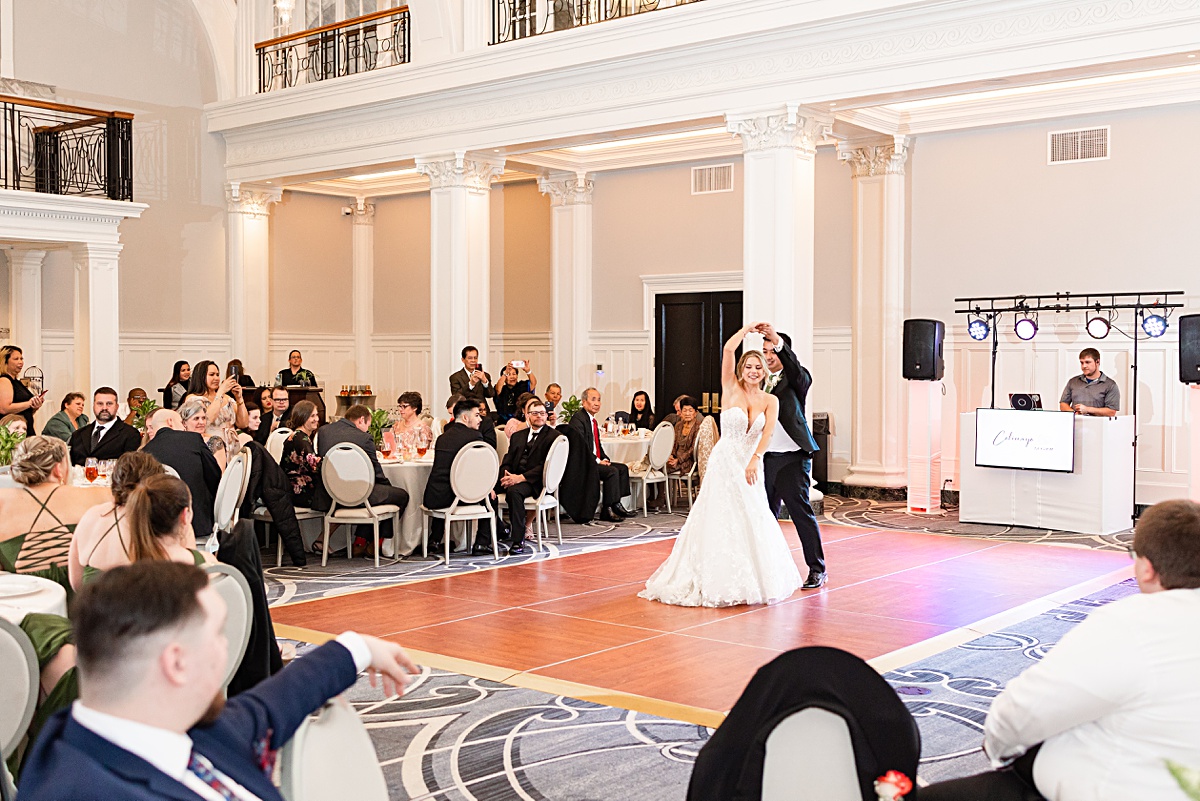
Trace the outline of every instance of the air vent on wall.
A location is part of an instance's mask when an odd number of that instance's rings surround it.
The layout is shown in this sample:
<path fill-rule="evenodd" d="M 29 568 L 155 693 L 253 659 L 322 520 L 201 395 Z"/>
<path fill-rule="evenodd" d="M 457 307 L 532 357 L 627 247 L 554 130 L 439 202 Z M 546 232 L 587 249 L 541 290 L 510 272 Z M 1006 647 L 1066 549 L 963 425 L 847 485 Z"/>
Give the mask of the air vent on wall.
<path fill-rule="evenodd" d="M 700 167 L 693 167 L 691 172 L 692 178 L 692 195 L 726 192 L 733 192 L 733 163 Z"/>
<path fill-rule="evenodd" d="M 1109 159 L 1109 126 L 1095 128 L 1050 132 L 1048 143 L 1048 164 L 1054 164 Z"/>

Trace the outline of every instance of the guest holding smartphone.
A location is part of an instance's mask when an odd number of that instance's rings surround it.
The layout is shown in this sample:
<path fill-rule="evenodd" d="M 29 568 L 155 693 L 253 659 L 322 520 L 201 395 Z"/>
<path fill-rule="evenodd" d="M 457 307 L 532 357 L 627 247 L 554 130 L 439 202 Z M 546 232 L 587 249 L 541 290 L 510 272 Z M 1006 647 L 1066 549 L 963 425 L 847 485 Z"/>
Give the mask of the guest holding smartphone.
<path fill-rule="evenodd" d="M 518 402 L 521 395 L 534 393 L 537 385 L 536 377 L 530 372 L 529 362 L 525 360 L 515 360 L 510 362 L 502 369 L 500 385 L 496 395 L 495 400 L 498 422 L 506 423 L 516 415 L 519 408 Z M 519 377 L 519 370 L 524 371 L 526 375 L 526 379 L 522 381 Z"/>

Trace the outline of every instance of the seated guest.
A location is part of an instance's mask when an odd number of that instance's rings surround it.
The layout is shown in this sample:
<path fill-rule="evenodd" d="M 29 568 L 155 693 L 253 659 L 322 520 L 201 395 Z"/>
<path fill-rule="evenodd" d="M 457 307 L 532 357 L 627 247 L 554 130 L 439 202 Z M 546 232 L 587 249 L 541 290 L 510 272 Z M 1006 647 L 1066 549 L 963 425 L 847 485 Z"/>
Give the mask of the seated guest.
<path fill-rule="evenodd" d="M 545 398 L 549 415 L 548 424 L 552 426 L 557 426 L 557 410 L 562 398 L 562 390 L 560 385 L 556 383 L 552 383 L 546 387 Z"/>
<path fill-rule="evenodd" d="M 596 388 L 589 388 L 583 392 L 582 409 L 573 415 L 569 423 L 589 444 L 598 468 L 599 479 L 603 487 L 601 520 L 607 522 L 619 522 L 635 515 L 623 507 L 621 501 L 623 497 L 630 494 L 629 473 L 627 465 L 610 461 L 602 446 L 597 416 L 601 407 L 601 393 Z"/>
<path fill-rule="evenodd" d="M 151 438 L 142 451 L 153 456 L 161 463 L 171 467 L 188 486 L 193 500 L 194 518 L 193 526 L 197 536 L 206 537 L 213 533 L 215 497 L 221 480 L 222 468 L 211 447 L 195 429 L 199 427 L 196 423 L 197 416 L 203 416 L 203 410 L 192 417 L 193 428 L 186 430 L 180 413 L 161 409 L 155 412 L 147 422 L 147 432 Z M 189 399 L 184 405 L 184 409 L 190 411 L 194 404 L 200 403 L 199 399 Z"/>
<path fill-rule="evenodd" d="M 306 563 L 304 539 L 293 501 L 292 487 L 287 475 L 263 445 L 251 440 L 243 443 L 241 451 L 250 455 L 250 472 L 247 485 L 247 492 L 241 508 L 241 518 L 248 520 L 255 511 L 264 506 L 269 513 L 275 534 L 281 538 L 294 567 L 303 567 Z M 256 522 L 256 528 L 264 525 Z M 257 554 L 257 548 L 252 551 Z"/>
<path fill-rule="evenodd" d="M 671 423 L 673 426 L 677 426 L 680 418 L 681 404 L 686 395 L 682 395 L 673 400 L 673 412 L 665 416 L 663 422 Z"/>
<path fill-rule="evenodd" d="M 289 366 L 278 373 L 275 380 L 275 386 L 304 386 L 313 387 L 317 386 L 317 378 L 313 372 L 302 367 L 302 356 L 299 350 L 291 350 L 288 357 Z"/>
<path fill-rule="evenodd" d="M 371 418 L 371 410 L 365 406 L 356 404 L 348 409 L 344 417 L 322 428 L 318 443 L 318 455 L 323 459 L 332 447 L 343 442 L 347 442 L 356 445 L 366 453 L 373 466 L 375 484 L 367 501 L 373 506 L 388 504 L 397 505 L 402 513 L 409 501 L 408 493 L 404 489 L 391 486 L 379 463 L 373 439 L 368 432 Z M 321 484 L 318 488 L 313 507 L 323 512 L 331 507 L 331 500 Z M 385 539 L 393 536 L 392 520 L 388 518 L 380 523 L 380 537 Z M 373 555 L 373 542 L 369 542 L 364 535 L 362 547 L 367 555 Z M 360 537 L 363 528 L 370 532 L 370 527 L 360 527 Z"/>
<path fill-rule="evenodd" d="M 221 686 L 226 659 L 225 602 L 198 567 L 156 560 L 110 570 L 82 591 L 73 618 L 81 694 L 78 703 L 50 718 L 30 754 L 20 790 L 23 801 L 108 801 L 112 799 L 211 799 L 283 801 L 271 778 L 274 756 L 309 715 L 355 684 L 358 673 L 368 668 L 383 675 L 384 694 L 398 694 L 418 670 L 397 644 L 348 632 L 317 649 L 245 695 L 224 700 Z"/>
<path fill-rule="evenodd" d="M 650 397 L 646 391 L 637 391 L 632 399 L 628 422 L 632 423 L 639 429 L 653 429 L 656 423 L 652 408 Z"/>
<path fill-rule="evenodd" d="M 238 448 L 237 427 L 246 425 L 247 417 L 242 388 L 233 378 L 221 379 L 219 366 L 211 361 L 206 360 L 196 364 L 189 387 L 189 396 L 204 398 L 208 403 L 206 411 L 207 421 L 206 439 L 219 438 L 226 446 L 226 461 Z"/>
<path fill-rule="evenodd" d="M 396 438 L 397 446 L 415 448 L 419 442 L 423 441 L 427 447 L 433 440 L 433 436 L 429 426 L 421 415 L 423 410 L 423 402 L 420 394 L 416 392 L 405 392 L 398 397 L 398 404 L 399 418 L 393 425 L 393 433 Z"/>
<path fill-rule="evenodd" d="M 265 387 L 260 390 L 258 399 L 264 422 L 273 413 L 273 388 Z"/>
<path fill-rule="evenodd" d="M 149 398 L 144 388 L 137 387 L 130 390 L 126 400 L 118 409 L 118 416 L 129 425 L 133 425 L 137 417 L 137 408 Z"/>
<path fill-rule="evenodd" d="M 254 439 L 261 425 L 261 410 L 257 403 L 252 400 L 246 400 L 247 420 L 247 425 L 239 430 L 240 433 Z"/>
<path fill-rule="evenodd" d="M 496 448 L 498 442 L 495 424 L 494 420 L 488 406 L 487 401 L 481 399 L 479 406 L 481 419 L 480 424 L 480 432 L 484 439 L 491 447 Z"/>
<path fill-rule="evenodd" d="M 680 475 L 685 475 L 691 470 L 695 460 L 695 446 L 697 434 L 700 426 L 696 400 L 689 396 L 684 396 L 680 402 L 680 416 L 679 423 L 674 426 L 675 434 L 674 443 L 671 455 L 667 462 L 668 472 Z"/>
<path fill-rule="evenodd" d="M 287 421 L 290 415 L 290 397 L 288 391 L 281 387 L 274 387 L 270 392 L 269 404 L 264 409 L 263 418 L 255 439 L 261 444 L 266 444 L 270 434 L 281 427 L 288 427 Z"/>
<path fill-rule="evenodd" d="M 21 348 L 11 345 L 0 346 L 0 415 L 17 414 L 25 419 L 27 432 L 34 433 L 34 413 L 43 405 L 46 393 L 33 394 L 19 377 L 25 365 Z"/>
<path fill-rule="evenodd" d="M 1141 593 L 1097 608 L 1062 638 L 1042 659 L 1014 678 L 992 702 L 985 724 L 983 747 L 996 771 L 935 784 L 920 790 L 921 801 L 957 799 L 1184 799 L 1182 791 L 1166 768 L 1165 759 L 1195 768 L 1200 762 L 1200 640 L 1186 632 L 1200 631 L 1200 503 L 1173 499 L 1152 506 L 1137 521 L 1133 543 L 1134 572 Z"/>
<path fill-rule="evenodd" d="M 517 399 L 515 412 L 506 422 L 504 429 L 506 437 L 510 439 L 519 431 L 527 427 L 527 423 L 524 410 L 529 399 L 535 397 L 533 393 L 529 392 L 525 392 Z"/>
<path fill-rule="evenodd" d="M 451 374 L 449 381 L 451 394 L 458 394 L 484 401 L 495 396 L 495 390 L 492 384 L 491 377 L 479 367 L 479 356 L 478 349 L 469 345 L 462 349 L 461 353 L 464 369 Z"/>
<path fill-rule="evenodd" d="M 142 437 L 138 431 L 117 417 L 118 396 L 115 390 L 109 387 L 101 387 L 95 391 L 93 399 L 94 422 L 74 431 L 69 441 L 71 464 L 83 466 L 88 458 L 103 460 L 116 459 L 124 453 L 139 449 Z"/>
<path fill-rule="evenodd" d="M 5 428 L 12 432 L 24 435 L 28 435 L 27 421 L 22 415 L 16 414 L 9 414 L 0 419 L 0 428 Z"/>
<path fill-rule="evenodd" d="M 496 393 L 495 398 L 497 421 L 505 423 L 516 414 L 519 409 L 524 409 L 518 399 L 523 395 L 533 393 L 537 384 L 536 377 L 529 371 L 529 365 L 527 361 L 521 361 L 526 377 L 525 381 L 519 380 L 518 368 L 511 361 L 502 369 L 499 389 Z"/>
<path fill-rule="evenodd" d="M 172 377 L 165 387 L 166 393 L 163 401 L 170 401 L 163 405 L 171 409 L 178 409 L 187 393 L 191 374 L 191 367 L 187 361 L 180 360 L 175 363 Z"/>
<path fill-rule="evenodd" d="M 180 408 L 178 412 L 183 431 L 195 433 L 201 436 L 203 442 L 215 459 L 222 473 L 227 463 L 228 453 L 223 437 L 218 436 L 209 436 L 209 429 L 207 417 L 207 409 L 209 404 L 202 398 L 196 397 L 189 397 Z"/>
<path fill-rule="evenodd" d="M 242 361 L 236 358 L 229 361 L 227 365 L 226 378 L 235 378 L 240 386 L 244 389 L 254 389 L 256 384 L 251 377 L 246 374 Z"/>
<path fill-rule="evenodd" d="M 52 436 L 65 441 L 69 441 L 74 432 L 80 428 L 87 425 L 89 421 L 84 413 L 85 403 L 85 397 L 82 393 L 71 392 L 64 397 L 60 406 L 60 410 L 48 420 L 42 431 L 43 436 Z"/>
<path fill-rule="evenodd" d="M 67 569 L 70 541 L 77 524 L 88 509 L 105 500 L 106 490 L 101 487 L 76 487 L 68 484 L 70 471 L 66 444 L 55 438 L 35 436 L 24 439 L 13 452 L 11 476 L 18 486 L 0 488 L 0 571 L 35 575 L 55 581 L 71 593 Z"/>
<path fill-rule="evenodd" d="M 452 409 L 453 418 L 446 426 L 434 447 L 434 462 L 423 495 L 422 502 L 425 507 L 431 509 L 446 508 L 454 502 L 455 496 L 449 479 L 453 461 L 461 449 L 473 442 L 484 441 L 478 427 L 481 420 L 477 401 L 456 396 L 458 400 Z M 472 554 L 491 553 L 490 535 L 490 521 L 481 520 Z M 435 518 L 430 520 L 429 548 L 436 551 L 444 545 L 444 520 Z"/>
<path fill-rule="evenodd" d="M 497 492 L 504 492 L 510 515 L 510 554 L 521 554 L 528 551 L 524 541 L 534 535 L 531 528 L 536 512 L 525 509 L 524 502 L 526 498 L 535 498 L 542 492 L 545 461 L 551 445 L 560 434 L 546 423 L 548 415 L 544 400 L 531 395 L 523 407 L 528 426 L 514 434 L 501 466 Z"/>
<path fill-rule="evenodd" d="M 293 430 L 284 443 L 280 463 L 288 477 L 292 490 L 292 499 L 295 507 L 311 508 L 320 478 L 320 459 L 315 453 L 312 438 L 320 424 L 320 416 L 314 403 L 302 400 L 294 406 L 289 426 Z"/>

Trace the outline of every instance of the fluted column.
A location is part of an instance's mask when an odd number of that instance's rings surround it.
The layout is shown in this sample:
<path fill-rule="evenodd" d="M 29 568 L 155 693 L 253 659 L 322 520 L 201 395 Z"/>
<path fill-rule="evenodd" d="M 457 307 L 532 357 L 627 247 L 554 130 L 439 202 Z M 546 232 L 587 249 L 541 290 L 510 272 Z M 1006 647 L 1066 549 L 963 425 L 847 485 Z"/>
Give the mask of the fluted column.
<path fill-rule="evenodd" d="M 11 334 L 9 339 L 22 348 L 26 365 L 44 367 L 42 359 L 42 265 L 47 251 L 16 246 L 8 252 L 10 271 Z"/>
<path fill-rule="evenodd" d="M 265 380 L 271 373 L 268 351 L 270 324 L 269 285 L 270 244 L 269 233 L 269 207 L 281 199 L 280 187 L 246 185 L 234 182 L 227 185 L 227 245 L 229 322 L 231 334 L 231 356 L 242 359 L 247 373 Z"/>
<path fill-rule="evenodd" d="M 790 104 L 766 111 L 726 115 L 728 129 L 743 140 L 744 212 L 743 316 L 745 320 L 765 320 L 791 335 L 795 352 L 804 364 L 811 363 L 813 344 L 813 299 L 815 244 L 815 147 L 830 127 L 832 120 L 802 106 Z"/>
<path fill-rule="evenodd" d="M 372 345 L 373 323 L 374 227 L 375 205 L 359 197 L 354 204 L 352 240 L 352 288 L 353 328 L 355 340 L 355 380 L 359 383 L 373 383 L 373 350 Z"/>
<path fill-rule="evenodd" d="M 843 482 L 851 485 L 897 488 L 907 485 L 906 447 L 907 443 L 906 413 L 907 395 L 901 374 L 903 321 L 907 310 L 905 248 L 906 212 L 904 167 L 908 151 L 907 137 L 897 136 L 889 143 L 857 147 L 839 147 L 839 157 L 853 171 L 853 238 L 852 379 L 851 464 Z"/>
<path fill-rule="evenodd" d="M 102 386 L 112 387 L 121 393 L 120 368 L 118 264 L 122 245 L 115 243 L 87 243 L 71 246 L 75 266 L 74 341 L 75 383 L 77 389 L 87 394 Z"/>
<path fill-rule="evenodd" d="M 588 384 L 591 376 L 585 365 L 588 361 L 589 336 L 592 313 L 592 202 L 594 181 L 588 174 L 553 174 L 539 180 L 539 190 L 551 197 L 552 342 L 553 380 L 564 384 L 567 395 Z"/>
<path fill-rule="evenodd" d="M 435 399 L 448 389 L 447 376 L 461 367 L 459 353 L 468 343 L 478 348 L 482 358 L 488 354 L 490 326 L 490 223 L 489 190 L 492 180 L 503 172 L 503 161 L 458 153 L 416 158 L 416 168 L 431 181 L 431 340 L 430 383 Z M 494 378 L 498 378 L 498 368 L 484 364 Z"/>

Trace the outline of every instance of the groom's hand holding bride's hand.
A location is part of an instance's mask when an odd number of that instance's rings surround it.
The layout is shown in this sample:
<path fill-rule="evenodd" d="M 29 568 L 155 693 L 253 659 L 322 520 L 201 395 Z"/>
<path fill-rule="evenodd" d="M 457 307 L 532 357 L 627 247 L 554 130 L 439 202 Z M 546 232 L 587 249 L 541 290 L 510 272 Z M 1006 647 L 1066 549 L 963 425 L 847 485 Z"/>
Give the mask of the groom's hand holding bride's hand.
<path fill-rule="evenodd" d="M 778 336 L 773 327 L 770 323 L 758 323 L 755 329 L 762 334 L 766 340 L 776 344 L 778 341 Z"/>

